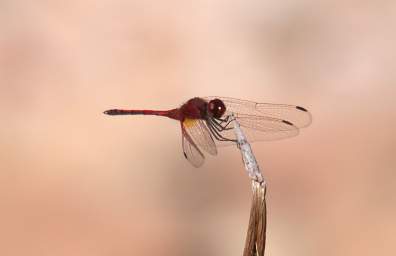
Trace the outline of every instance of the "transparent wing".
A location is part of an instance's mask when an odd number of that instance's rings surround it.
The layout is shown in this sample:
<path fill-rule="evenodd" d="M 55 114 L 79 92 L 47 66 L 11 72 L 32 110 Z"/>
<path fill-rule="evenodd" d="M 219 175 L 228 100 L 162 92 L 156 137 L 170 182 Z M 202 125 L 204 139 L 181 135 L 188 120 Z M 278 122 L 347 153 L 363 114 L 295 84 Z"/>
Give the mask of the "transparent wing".
<path fill-rule="evenodd" d="M 184 128 L 183 124 L 181 125 L 182 133 L 182 146 L 184 155 L 187 160 L 195 167 L 200 167 L 204 162 L 204 156 L 202 152 L 199 149 L 190 136 Z"/>
<path fill-rule="evenodd" d="M 206 125 L 205 121 L 200 119 L 185 119 L 182 124 L 184 128 L 184 129 L 188 134 L 194 143 L 196 145 L 207 152 L 212 155 L 217 155 L 217 150 L 216 145 L 207 126 Z"/>
<path fill-rule="evenodd" d="M 266 141 L 277 140 L 292 137 L 299 134 L 299 129 L 308 126 L 312 121 L 311 114 L 304 108 L 293 105 L 280 104 L 258 103 L 250 101 L 231 98 L 211 96 L 203 98 L 208 101 L 216 98 L 222 100 L 226 107 L 226 111 L 222 118 L 222 119 L 227 119 L 232 113 L 240 124 L 249 141 L 251 142 L 258 141 Z M 235 139 L 232 122 L 229 123 L 218 120 L 222 126 L 226 126 L 225 130 L 219 131 L 222 137 L 231 140 Z M 221 146 L 233 144 L 233 141 L 216 141 L 217 146 Z"/>
<path fill-rule="evenodd" d="M 232 112 L 237 118 L 245 115 L 248 116 L 263 116 L 280 120 L 284 120 L 291 123 L 298 128 L 302 128 L 308 126 L 312 121 L 312 117 L 310 113 L 304 108 L 299 106 L 294 105 L 280 104 L 262 103 L 258 103 L 251 101 L 225 97 L 209 96 L 211 97 L 204 97 L 205 100 L 209 101 L 213 99 L 217 98 L 223 101 L 226 106 L 226 111 L 225 115 L 230 115 Z"/>
<path fill-rule="evenodd" d="M 299 129 L 295 126 L 288 123 L 283 122 L 283 120 L 266 117 L 244 115 L 240 115 L 240 116 L 236 118 L 245 134 L 249 142 L 262 141 L 270 141 L 293 137 L 299 134 Z M 230 122 L 228 125 L 224 124 L 221 125 L 226 125 L 226 129 L 218 132 L 222 137 L 232 141 L 216 141 L 217 146 L 225 146 L 235 144 L 232 140 L 236 139 L 234 132 L 234 123 Z"/>

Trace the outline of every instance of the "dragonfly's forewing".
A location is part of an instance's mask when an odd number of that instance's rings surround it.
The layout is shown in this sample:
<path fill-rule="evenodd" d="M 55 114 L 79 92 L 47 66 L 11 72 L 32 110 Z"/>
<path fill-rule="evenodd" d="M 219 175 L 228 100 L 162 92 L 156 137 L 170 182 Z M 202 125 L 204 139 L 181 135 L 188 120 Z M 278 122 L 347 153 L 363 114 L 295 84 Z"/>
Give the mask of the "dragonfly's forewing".
<path fill-rule="evenodd" d="M 282 104 L 260 103 L 232 98 L 211 96 L 213 97 L 204 97 L 208 101 L 217 98 L 223 101 L 226 107 L 226 111 L 223 117 L 224 118 L 233 114 L 240 124 L 250 142 L 267 140 L 265 141 L 276 140 L 295 136 L 299 133 L 299 129 L 308 126 L 312 121 L 311 114 L 305 109 L 299 106 Z M 228 139 L 236 139 L 232 129 L 228 129 L 220 132 L 222 136 Z M 233 142 L 215 142 L 219 145 L 228 145 Z M 233 128 L 233 123 L 228 124 L 228 128 Z"/>
<path fill-rule="evenodd" d="M 226 106 L 226 115 L 233 113 L 238 117 L 242 115 L 253 116 L 264 116 L 287 121 L 291 123 L 298 128 L 302 128 L 308 126 L 312 121 L 312 117 L 310 113 L 304 108 L 299 106 L 293 105 L 282 104 L 262 103 L 258 103 L 251 101 L 225 97 L 210 96 L 203 98 L 209 101 L 213 99 L 217 98 L 223 101 Z"/>

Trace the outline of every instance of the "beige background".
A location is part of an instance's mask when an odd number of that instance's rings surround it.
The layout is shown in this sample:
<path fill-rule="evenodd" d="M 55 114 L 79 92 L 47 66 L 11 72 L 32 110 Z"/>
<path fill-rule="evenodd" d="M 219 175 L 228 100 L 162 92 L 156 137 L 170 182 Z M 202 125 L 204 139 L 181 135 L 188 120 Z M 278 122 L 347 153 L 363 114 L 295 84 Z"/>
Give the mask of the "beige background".
<path fill-rule="evenodd" d="M 395 255 L 396 201 L 395 159 L 396 141 L 395 83 L 396 1 L 289 1 L 232 1 L 218 0 L 196 1 L 134 1 L 130 0 L 40 1 L 1 0 L 0 5 L 0 103 L 1 114 L 0 139 L 0 255 L 64 256 L 151 255 L 242 255 L 251 197 L 250 185 L 242 166 L 238 150 L 232 147 L 222 148 L 217 157 L 208 157 L 203 168 L 195 169 L 182 156 L 179 124 L 171 120 L 154 117 L 110 117 L 102 114 L 103 110 L 115 107 L 169 109 L 194 96 L 221 95 L 266 102 L 298 104 L 311 109 L 314 123 L 296 138 L 270 143 L 254 143 L 253 148 L 268 180 L 268 240 L 267 255 L 311 256 Z"/>

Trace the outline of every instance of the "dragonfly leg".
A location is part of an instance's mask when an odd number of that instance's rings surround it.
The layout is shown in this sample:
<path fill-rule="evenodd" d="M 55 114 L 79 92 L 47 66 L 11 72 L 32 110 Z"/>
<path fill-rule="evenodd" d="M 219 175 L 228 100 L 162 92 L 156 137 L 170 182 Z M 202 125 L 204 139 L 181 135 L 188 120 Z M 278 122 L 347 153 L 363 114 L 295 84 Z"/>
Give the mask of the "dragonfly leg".
<path fill-rule="evenodd" d="M 225 141 L 221 138 L 220 138 L 217 132 L 218 131 L 213 130 L 215 129 L 209 125 L 209 127 L 208 125 L 209 129 L 211 132 L 214 138 L 219 141 Z"/>
<path fill-rule="evenodd" d="M 212 134 L 215 138 L 215 139 L 219 140 L 223 140 L 226 138 L 222 139 L 224 138 L 220 138 L 222 137 L 217 130 L 218 128 L 215 127 L 214 123 L 212 123 L 212 122 L 208 120 L 207 123 L 207 125 L 210 130 Z"/>
<path fill-rule="evenodd" d="M 220 121 L 221 121 L 220 124 L 224 123 L 222 122 L 227 122 L 230 117 L 229 114 L 227 117 L 222 119 L 223 118 L 215 118 Z"/>
<path fill-rule="evenodd" d="M 224 130 L 229 130 L 234 128 L 232 127 L 228 127 L 234 119 L 235 118 L 230 118 L 230 116 L 228 116 L 227 119 L 226 124 L 223 126 Z M 228 120 L 229 119 L 231 120 Z"/>
<path fill-rule="evenodd" d="M 224 130 L 218 123 L 213 120 L 210 120 L 210 118 L 207 122 L 209 128 L 215 138 L 216 139 L 220 141 L 231 141 L 236 142 L 236 140 L 234 140 L 226 138 L 219 133 Z"/>
<path fill-rule="evenodd" d="M 221 131 L 223 130 L 223 126 L 220 126 L 222 125 L 215 120 L 217 119 L 212 118 L 211 120 L 210 118 L 210 123 L 212 124 L 215 129 L 216 127 L 216 130 Z"/>
<path fill-rule="evenodd" d="M 230 127 L 228 127 L 231 122 L 232 121 L 234 120 L 229 118 L 231 117 L 229 116 L 228 115 L 226 119 L 217 119 L 213 118 L 212 121 L 213 119 L 213 123 L 218 129 L 218 131 L 230 130 L 234 128 Z M 220 121 L 220 122 L 217 121 L 221 120 Z M 227 124 L 222 124 L 225 123 Z"/>
<path fill-rule="evenodd" d="M 229 139 L 222 136 L 214 127 L 211 127 L 209 128 L 216 140 L 221 141 L 231 141 L 236 142 L 236 140 Z"/>
<path fill-rule="evenodd" d="M 222 125 L 224 123 L 226 123 L 226 125 L 222 127 L 227 127 L 231 121 L 233 121 L 235 118 L 230 115 L 227 115 L 226 118 L 216 118 L 216 120 L 220 121 L 219 124 Z"/>

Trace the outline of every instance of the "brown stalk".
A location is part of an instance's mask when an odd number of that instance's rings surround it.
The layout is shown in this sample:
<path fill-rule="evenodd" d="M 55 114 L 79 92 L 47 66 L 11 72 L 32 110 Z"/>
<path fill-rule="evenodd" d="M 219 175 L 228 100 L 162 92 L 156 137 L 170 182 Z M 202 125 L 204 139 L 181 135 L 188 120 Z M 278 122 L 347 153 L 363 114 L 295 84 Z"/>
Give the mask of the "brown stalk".
<path fill-rule="evenodd" d="M 252 181 L 253 196 L 250 214 L 250 217 L 247 234 L 243 256 L 263 256 L 265 251 L 266 235 L 266 200 L 265 202 L 266 186 L 264 182 Z"/>

